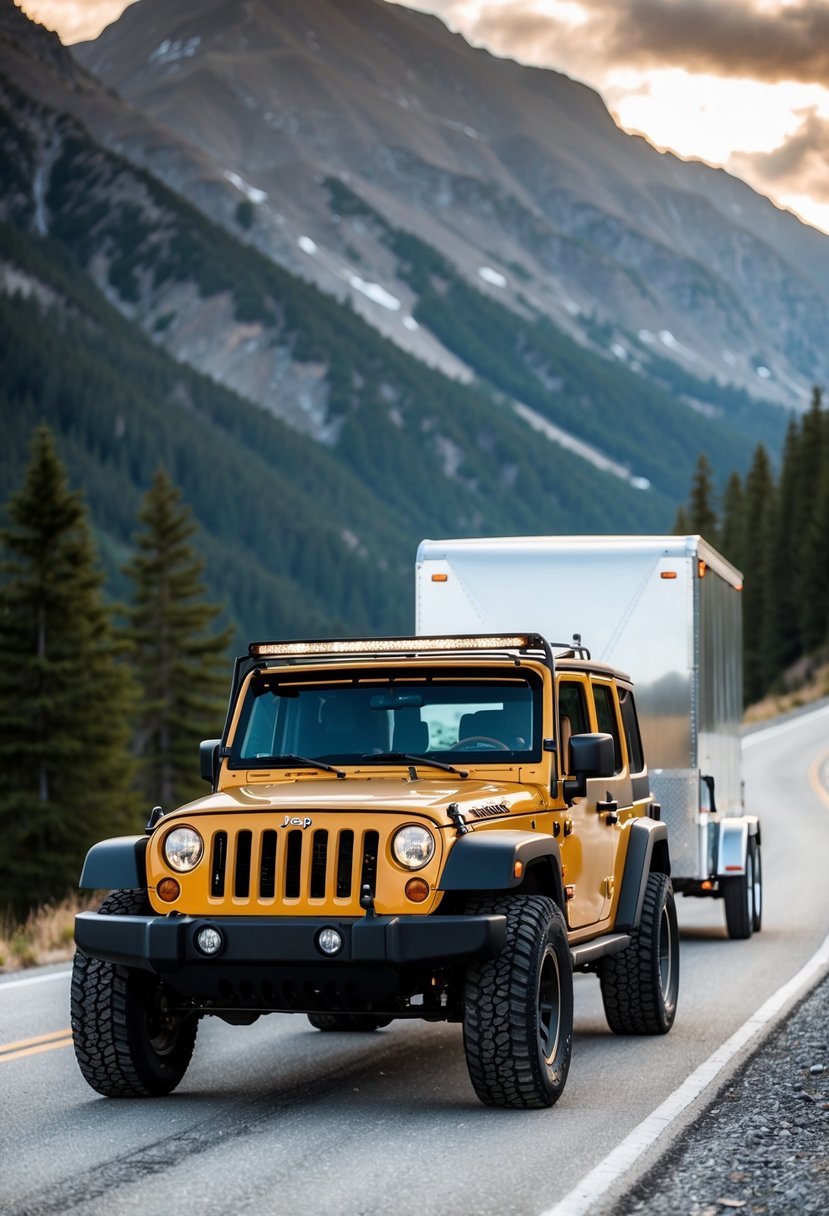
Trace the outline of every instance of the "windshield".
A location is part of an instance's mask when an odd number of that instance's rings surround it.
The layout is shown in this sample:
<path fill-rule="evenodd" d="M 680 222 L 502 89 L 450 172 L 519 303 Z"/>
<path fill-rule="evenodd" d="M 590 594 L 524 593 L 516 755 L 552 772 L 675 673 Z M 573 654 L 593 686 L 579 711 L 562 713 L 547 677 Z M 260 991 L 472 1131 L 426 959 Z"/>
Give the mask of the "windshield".
<path fill-rule="evenodd" d="M 251 681 L 231 750 L 230 767 L 267 767 L 291 756 L 337 763 L 356 763 L 387 755 L 436 757 L 452 764 L 463 761 L 500 763 L 541 757 L 541 690 L 539 678 L 529 672 L 518 678 L 482 674 L 480 678 L 417 676 L 389 679 L 376 674 L 316 682 L 263 674 Z"/>

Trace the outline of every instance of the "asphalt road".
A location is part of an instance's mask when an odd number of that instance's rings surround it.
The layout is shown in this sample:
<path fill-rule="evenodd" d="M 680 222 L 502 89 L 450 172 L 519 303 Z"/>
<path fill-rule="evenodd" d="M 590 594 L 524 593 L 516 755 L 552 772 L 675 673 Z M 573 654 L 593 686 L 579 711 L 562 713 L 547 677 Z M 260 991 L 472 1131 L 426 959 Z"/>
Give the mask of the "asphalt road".
<path fill-rule="evenodd" d="M 745 943 L 727 941 L 719 903 L 681 899 L 682 967 L 679 1013 L 671 1034 L 655 1039 L 619 1039 L 607 1031 L 595 978 L 576 977 L 576 1040 L 566 1093 L 554 1109 L 538 1112 L 492 1111 L 477 1103 L 467 1077 L 459 1027 L 401 1022 L 371 1036 L 319 1034 L 301 1016 L 267 1016 L 251 1027 L 233 1028 L 211 1018 L 202 1022 L 192 1066 L 176 1094 L 161 1100 L 106 1100 L 91 1092 L 77 1070 L 68 1037 L 68 969 L 64 967 L 0 979 L 0 1213 L 5 1216 L 168 1214 L 196 1211 L 201 1215 L 370 1216 L 414 1209 L 424 1216 L 536 1216 L 554 1207 L 816 952 L 829 930 L 829 706 L 749 737 L 745 745 L 747 806 L 762 817 L 765 891 L 764 932 Z M 705 1103 L 705 1094 L 685 1113 L 686 1124 Z"/>

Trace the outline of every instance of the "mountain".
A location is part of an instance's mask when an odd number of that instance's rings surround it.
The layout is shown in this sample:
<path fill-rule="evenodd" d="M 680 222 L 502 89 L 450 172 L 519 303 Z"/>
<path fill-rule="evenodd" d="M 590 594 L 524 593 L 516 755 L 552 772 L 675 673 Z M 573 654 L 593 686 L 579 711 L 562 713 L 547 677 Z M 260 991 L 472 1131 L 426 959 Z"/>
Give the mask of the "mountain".
<path fill-rule="evenodd" d="M 457 313 L 459 342 L 481 345 L 493 364 L 492 380 L 467 383 L 449 378 L 383 338 L 353 311 L 275 263 L 213 221 L 153 175 L 111 150 L 89 129 L 111 111 L 111 130 L 131 128 L 149 143 L 161 131 L 168 160 L 187 166 L 191 153 L 76 68 L 59 42 L 3 0 L 0 10 L 0 411 L 4 428 L 0 475 L 2 501 L 20 484 L 32 428 L 41 420 L 51 424 L 74 484 L 84 488 L 114 591 L 119 591 L 118 568 L 128 556 L 138 503 L 161 460 L 196 513 L 212 594 L 222 598 L 242 637 L 281 634 L 406 631 L 412 624 L 412 568 L 417 541 L 428 534 L 648 530 L 666 527 L 699 450 L 716 447 L 724 463 L 742 458 L 741 410 L 755 418 L 780 412 L 735 399 L 730 419 L 715 422 L 564 337 L 530 310 L 523 318 L 471 288 L 446 257 L 370 210 L 336 178 L 325 185 L 327 196 L 354 221 L 371 225 L 425 302 L 437 329 L 454 333 L 451 313 Z M 542 382 L 528 370 L 536 359 L 554 360 L 563 384 L 588 385 L 597 405 L 611 392 L 621 404 L 622 428 L 603 423 L 612 451 L 629 449 L 637 477 L 617 458 L 613 473 L 597 471 L 597 452 L 563 447 L 541 415 L 550 405 L 539 391 L 534 429 L 494 381 L 520 374 L 528 398 Z M 217 350 L 265 388 L 263 405 L 207 375 Z M 517 370 L 497 367 L 503 339 L 529 344 Z M 323 441 L 284 421 L 292 412 L 318 413 Z M 570 410 L 575 387 L 553 394 Z"/>
<path fill-rule="evenodd" d="M 195 167 L 175 170 L 174 185 L 273 259 L 351 305 L 394 341 L 453 376 L 481 371 L 419 312 L 420 297 L 376 227 L 333 206 L 327 183 L 336 178 L 391 227 L 415 236 L 441 254 L 468 285 L 522 317 L 542 317 L 585 347 L 681 393 L 700 408 L 728 412 L 719 386 L 742 388 L 755 397 L 800 408 L 829 371 L 825 334 L 829 320 L 829 240 L 724 172 L 662 153 L 617 129 L 597 93 L 559 73 L 521 66 L 473 48 L 435 19 L 379 0 L 139 0 L 95 41 L 72 48 L 77 60 L 144 114 L 158 121 L 214 165 L 211 180 Z M 236 199 L 215 190 L 216 178 L 236 185 Z"/>

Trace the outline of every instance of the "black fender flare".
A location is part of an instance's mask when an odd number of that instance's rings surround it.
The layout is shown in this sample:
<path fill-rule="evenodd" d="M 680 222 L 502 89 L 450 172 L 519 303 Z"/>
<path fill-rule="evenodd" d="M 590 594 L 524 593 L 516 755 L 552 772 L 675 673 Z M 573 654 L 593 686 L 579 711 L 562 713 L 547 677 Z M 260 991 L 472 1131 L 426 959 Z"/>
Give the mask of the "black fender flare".
<path fill-rule="evenodd" d="M 439 891 L 502 891 L 520 887 L 532 865 L 537 864 L 548 867 L 550 883 L 556 901 L 563 909 L 564 899 L 561 858 L 558 843 L 547 834 L 514 830 L 487 830 L 470 832 L 457 838 L 452 845 L 437 886 Z M 519 873 L 516 875 L 516 864 L 520 862 Z"/>
<path fill-rule="evenodd" d="M 146 888 L 146 853 L 148 838 L 145 834 L 106 839 L 93 845 L 88 852 L 83 865 L 79 883 L 79 888 L 97 890 L 114 890 Z"/>
<path fill-rule="evenodd" d="M 628 841 L 625 865 L 614 928 L 619 931 L 635 929 L 639 925 L 646 886 L 649 874 L 654 871 L 670 875 L 670 863 L 668 847 L 668 832 L 666 823 L 648 818 L 638 818 L 633 821 L 628 831 Z"/>

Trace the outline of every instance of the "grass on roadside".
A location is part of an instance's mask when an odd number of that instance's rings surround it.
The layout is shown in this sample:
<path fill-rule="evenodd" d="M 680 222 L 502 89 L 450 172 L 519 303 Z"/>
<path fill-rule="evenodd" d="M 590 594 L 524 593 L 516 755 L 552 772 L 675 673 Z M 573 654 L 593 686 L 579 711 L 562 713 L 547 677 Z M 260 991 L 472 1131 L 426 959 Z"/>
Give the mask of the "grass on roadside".
<path fill-rule="evenodd" d="M 761 701 L 748 707 L 744 715 L 744 723 L 749 724 L 761 722 L 809 705 L 829 695 L 829 662 L 811 659 L 801 661 L 785 674 L 779 687 L 769 694 Z"/>
<path fill-rule="evenodd" d="M 78 911 L 96 907 L 100 901 L 99 895 L 75 894 L 58 903 L 45 905 L 31 912 L 24 922 L 18 923 L 7 915 L 0 923 L 0 973 L 71 959 L 73 952 L 74 917 Z"/>

